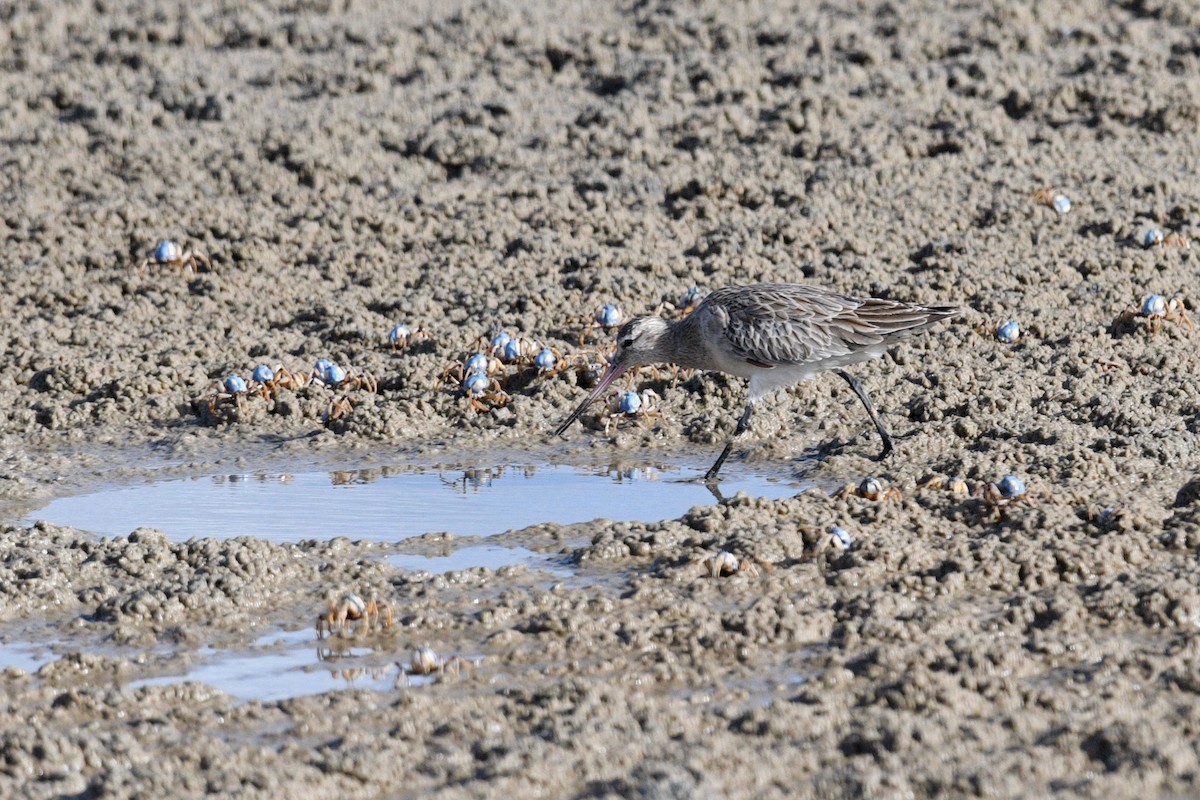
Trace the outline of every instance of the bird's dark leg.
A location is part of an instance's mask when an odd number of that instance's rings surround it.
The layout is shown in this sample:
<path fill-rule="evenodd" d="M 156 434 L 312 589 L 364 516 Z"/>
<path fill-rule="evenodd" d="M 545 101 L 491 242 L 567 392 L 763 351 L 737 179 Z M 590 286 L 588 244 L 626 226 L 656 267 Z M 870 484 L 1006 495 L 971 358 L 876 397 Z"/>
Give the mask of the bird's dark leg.
<path fill-rule="evenodd" d="M 730 440 L 726 445 L 716 461 L 705 475 L 705 482 L 714 482 L 721 467 L 728 456 L 733 445 L 734 440 L 744 432 L 749 426 L 753 410 L 753 401 L 748 401 L 744 411 L 738 422 L 733 435 Z"/>
<path fill-rule="evenodd" d="M 883 449 L 878 458 L 882 459 L 893 452 L 893 443 L 861 385 L 858 379 L 841 368 L 835 372 L 846 381 L 861 401 L 877 430 L 883 442 Z"/>

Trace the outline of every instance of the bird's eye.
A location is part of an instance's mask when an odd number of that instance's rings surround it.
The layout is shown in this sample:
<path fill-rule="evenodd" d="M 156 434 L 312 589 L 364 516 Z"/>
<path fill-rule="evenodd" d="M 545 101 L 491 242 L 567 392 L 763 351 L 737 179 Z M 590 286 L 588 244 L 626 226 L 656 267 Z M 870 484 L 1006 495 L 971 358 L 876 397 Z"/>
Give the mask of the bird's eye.
<path fill-rule="evenodd" d="M 633 342 L 633 338 L 625 338 L 621 343 L 621 347 L 630 347 Z"/>

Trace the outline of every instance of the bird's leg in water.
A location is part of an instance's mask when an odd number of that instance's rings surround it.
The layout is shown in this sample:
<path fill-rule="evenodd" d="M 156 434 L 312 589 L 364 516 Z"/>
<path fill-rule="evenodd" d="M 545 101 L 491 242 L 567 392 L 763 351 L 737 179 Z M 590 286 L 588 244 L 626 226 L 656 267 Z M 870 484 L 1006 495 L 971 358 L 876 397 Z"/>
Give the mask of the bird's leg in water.
<path fill-rule="evenodd" d="M 735 439 L 748 429 L 753 411 L 754 406 L 753 401 L 748 401 L 744 411 L 738 422 L 733 435 L 715 462 L 706 474 L 704 479 L 706 483 L 715 482 L 717 474 L 730 452 Z"/>

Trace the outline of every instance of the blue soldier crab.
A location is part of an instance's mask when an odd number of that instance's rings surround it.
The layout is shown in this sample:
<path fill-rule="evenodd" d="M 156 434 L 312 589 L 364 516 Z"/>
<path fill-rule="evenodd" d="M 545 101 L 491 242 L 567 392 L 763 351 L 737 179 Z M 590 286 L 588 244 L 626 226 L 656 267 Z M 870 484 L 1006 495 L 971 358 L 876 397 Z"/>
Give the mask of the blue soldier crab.
<path fill-rule="evenodd" d="M 449 672 L 457 676 L 465 668 L 469 669 L 473 666 L 471 662 L 458 655 L 454 655 L 447 659 L 440 657 L 431 647 L 424 646 L 414 649 L 408 664 L 397 664 L 400 673 L 397 679 L 397 685 L 402 681 L 407 684 L 410 676 L 428 676 L 436 674 L 440 675 Z"/>
<path fill-rule="evenodd" d="M 1035 204 L 1045 206 L 1052 209 L 1057 213 L 1061 215 L 1068 213 L 1072 207 L 1072 201 L 1064 194 L 1058 193 L 1051 187 L 1043 187 L 1032 193 L 1030 197 L 1030 201 Z"/>
<path fill-rule="evenodd" d="M 902 492 L 894 486 L 885 489 L 881 481 L 873 477 L 865 477 L 857 486 L 853 484 L 847 484 L 833 494 L 834 498 L 851 495 L 874 501 L 888 501 L 893 500 L 898 501 L 903 498 Z"/>
<path fill-rule="evenodd" d="M 652 390 L 644 389 L 641 393 L 631 390 L 624 391 L 617 396 L 615 404 L 601 418 L 604 424 L 605 435 L 609 433 L 613 425 L 625 419 L 635 419 L 644 426 L 648 426 L 651 420 L 657 420 L 662 418 L 661 412 L 654 410 L 659 396 Z"/>
<path fill-rule="evenodd" d="M 835 549 L 840 550 L 845 550 L 850 549 L 853 545 L 853 540 L 849 533 L 842 527 L 836 525 L 829 528 L 828 544 Z"/>
<path fill-rule="evenodd" d="M 593 316 L 590 320 L 586 319 L 582 320 L 583 326 L 578 337 L 579 345 L 584 345 L 590 334 L 597 330 L 608 332 L 620 326 L 623 321 L 623 315 L 616 305 L 610 303 L 602 306 Z"/>
<path fill-rule="evenodd" d="M 1019 503 L 1034 505 L 1033 499 L 1028 495 L 1026 487 L 1022 480 L 1012 475 L 1008 475 L 995 483 L 989 483 L 984 486 L 980 493 L 985 504 L 993 512 L 995 521 L 999 521 L 1003 519 L 1005 509 Z"/>
<path fill-rule="evenodd" d="M 159 241 L 153 251 L 136 263 L 139 269 L 154 264 L 179 267 L 181 274 L 191 274 L 198 271 L 197 267 L 203 267 L 206 271 L 211 271 L 211 264 L 204 254 L 184 249 L 181 245 L 171 239 Z"/>
<path fill-rule="evenodd" d="M 1008 344 L 1015 343 L 1021 338 L 1022 332 L 1019 323 L 1015 320 L 1009 320 L 996 328 L 995 334 L 995 338 L 1002 343 Z"/>
<path fill-rule="evenodd" d="M 561 370 L 555 369 L 563 355 L 553 348 L 545 347 L 538 351 L 532 360 L 532 365 L 537 371 L 539 375 L 556 375 Z"/>
<path fill-rule="evenodd" d="M 259 364 L 253 369 L 251 377 L 251 389 L 262 396 L 266 399 L 271 396 L 275 380 L 275 372 L 265 364 Z"/>
<path fill-rule="evenodd" d="M 503 406 L 511 402 L 511 398 L 502 388 L 498 381 L 482 373 L 470 373 L 461 383 L 466 397 L 472 408 L 478 413 L 486 413 L 497 407 Z"/>
<path fill-rule="evenodd" d="M 991 323 L 985 322 L 978 324 L 975 328 L 975 332 L 992 337 L 1003 344 L 1013 344 L 1018 342 L 1023 338 L 1024 334 L 1019 321 L 1010 319 L 1002 323 Z"/>
<path fill-rule="evenodd" d="M 305 373 L 294 373 L 281 366 L 272 369 L 265 364 L 259 364 L 254 369 L 251 377 L 250 390 L 266 399 L 277 397 L 281 390 L 297 390 L 307 385 L 311 380 L 311 376 Z"/>
<path fill-rule="evenodd" d="M 504 375 L 506 367 L 498 358 L 492 357 L 482 352 L 476 352 L 468 357 L 462 362 L 454 362 L 444 368 L 439 377 L 439 383 L 450 381 L 460 385 L 464 383 L 469 376 L 475 374 L 481 374 L 491 378 Z"/>
<path fill-rule="evenodd" d="M 1194 331 L 1194 325 L 1185 311 L 1183 301 L 1178 298 L 1168 299 L 1158 294 L 1150 294 L 1143 298 L 1138 307 L 1124 310 L 1113 322 L 1113 327 L 1117 329 L 1127 327 L 1137 316 L 1149 319 L 1152 334 L 1158 333 L 1164 321 L 1174 321 L 1181 327 L 1186 327 L 1189 332 Z"/>
<path fill-rule="evenodd" d="M 420 339 L 429 337 L 429 334 L 419 329 L 414 329 L 407 325 L 402 323 L 398 323 L 388 332 L 388 340 L 392 350 L 397 351 L 405 349 L 411 344 Z"/>
<path fill-rule="evenodd" d="M 656 315 L 671 318 L 681 318 L 690 315 L 699 305 L 707 293 L 698 287 L 693 286 L 681 295 L 679 300 L 673 303 L 665 300 L 660 303 L 655 313 Z"/>
<path fill-rule="evenodd" d="M 1166 233 L 1160 228 L 1156 226 L 1151 226 L 1145 230 L 1141 237 L 1142 248 L 1149 249 L 1160 246 L 1165 247 L 1179 247 L 1185 249 L 1190 248 L 1191 242 L 1187 237 L 1178 232 Z"/>
<path fill-rule="evenodd" d="M 317 382 L 337 390 L 351 390 L 362 389 L 373 393 L 377 391 L 378 385 L 376 380 L 368 371 L 362 371 L 351 368 L 347 371 L 332 361 L 323 358 L 318 360 L 314 366 L 312 381 Z"/>
<path fill-rule="evenodd" d="M 534 341 L 521 337 L 510 337 L 500 350 L 499 357 L 504 363 L 524 366 L 530 364 L 536 356 L 543 348 Z"/>
<path fill-rule="evenodd" d="M 208 410 L 213 417 L 226 420 L 237 417 L 244 409 L 244 403 L 250 388 L 244 379 L 235 374 L 231 374 L 217 384 L 208 399 Z"/>
<path fill-rule="evenodd" d="M 603 354 L 584 351 L 578 351 L 563 355 L 552 349 L 544 349 L 533 362 L 539 373 L 551 377 L 572 371 L 586 382 L 593 383 L 599 379 L 607 365 L 607 359 Z"/>
<path fill-rule="evenodd" d="M 484 347 L 488 355 L 499 358 L 503 353 L 505 348 L 513 337 L 506 331 L 501 331 L 490 337 L 483 335 L 479 336 L 475 342 L 475 347 Z"/>

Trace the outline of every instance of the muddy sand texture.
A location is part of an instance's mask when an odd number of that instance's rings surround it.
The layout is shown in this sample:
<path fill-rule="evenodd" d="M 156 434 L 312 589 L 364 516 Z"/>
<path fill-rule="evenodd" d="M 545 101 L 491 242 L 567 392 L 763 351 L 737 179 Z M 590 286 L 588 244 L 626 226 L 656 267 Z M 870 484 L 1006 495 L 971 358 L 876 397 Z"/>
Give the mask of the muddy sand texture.
<path fill-rule="evenodd" d="M 635 315 L 693 287 L 764 280 L 809 280 L 844 291 L 964 306 L 964 315 L 856 370 L 897 438 L 897 456 L 875 464 L 876 438 L 855 399 L 835 376 L 792 390 L 760 413 L 729 467 L 797 468 L 825 487 L 876 474 L 905 497 L 883 502 L 813 490 L 777 503 L 739 498 L 656 523 L 534 527 L 496 539 L 568 557 L 578 576 L 565 581 L 521 567 L 434 575 L 399 572 L 376 558 L 394 546 L 332 541 L 279 546 L 253 537 L 174 544 L 146 529 L 111 541 L 44 525 L 0 531 L 0 614 L 7 636 L 56 640 L 56 657 L 35 674 L 5 670 L 0 735 L 0 793 L 10 796 L 511 797 L 1191 797 L 1200 774 L 1200 493 L 1194 480 L 1200 424 L 1200 335 L 1179 322 L 1117 317 L 1154 291 L 1195 312 L 1198 248 L 1140 246 L 1149 225 L 1191 240 L 1200 235 L 1200 12 L 1192 2 L 887 3 L 469 4 L 355 3 L 10 3 L 0 16 L 2 251 L 1 497 L 16 511 L 102 479 L 138 477 L 163 464 L 200 471 L 230 464 L 474 459 L 490 451 L 577 462 L 673 455 L 706 467 L 733 426 L 745 390 L 720 376 L 639 376 L 662 397 L 660 426 L 623 425 L 609 438 L 594 414 L 557 445 L 545 436 L 584 392 L 573 376 L 522 381 L 508 406 L 480 416 L 436 377 L 481 335 L 504 328 L 574 352 L 579 319 L 608 301 Z M 380 663 L 404 662 L 418 644 L 480 660 L 472 671 L 389 692 L 349 690 L 276 702 L 242 702 L 197 683 L 131 688 L 206 645 L 241 647 L 267 629 L 308 627 L 328 592 L 349 588 L 389 600 L 398 611 L 398 629 L 372 640 Z M 204 413 L 216 381 L 262 362 L 305 370 L 320 356 L 373 373 L 380 391 L 352 390 L 353 414 L 322 428 L 318 418 L 336 393 L 316 386 L 251 401 L 235 423 Z M 973 488 L 1012 472 L 1027 483 L 1031 500 L 1001 507 L 917 482 L 960 474 Z M 211 259 L 212 272 L 132 265 L 168 236 Z M 773 567 L 711 580 L 699 562 L 722 548 Z M 431 334 L 396 354 L 384 335 L 402 320 Z M 1014 317 L 1026 332 L 1017 344 L 999 344 L 986 329 Z M 1072 199 L 1066 215 L 1030 199 L 1043 186 Z M 849 551 L 829 546 L 826 529 L 837 523 L 855 538 Z"/>

